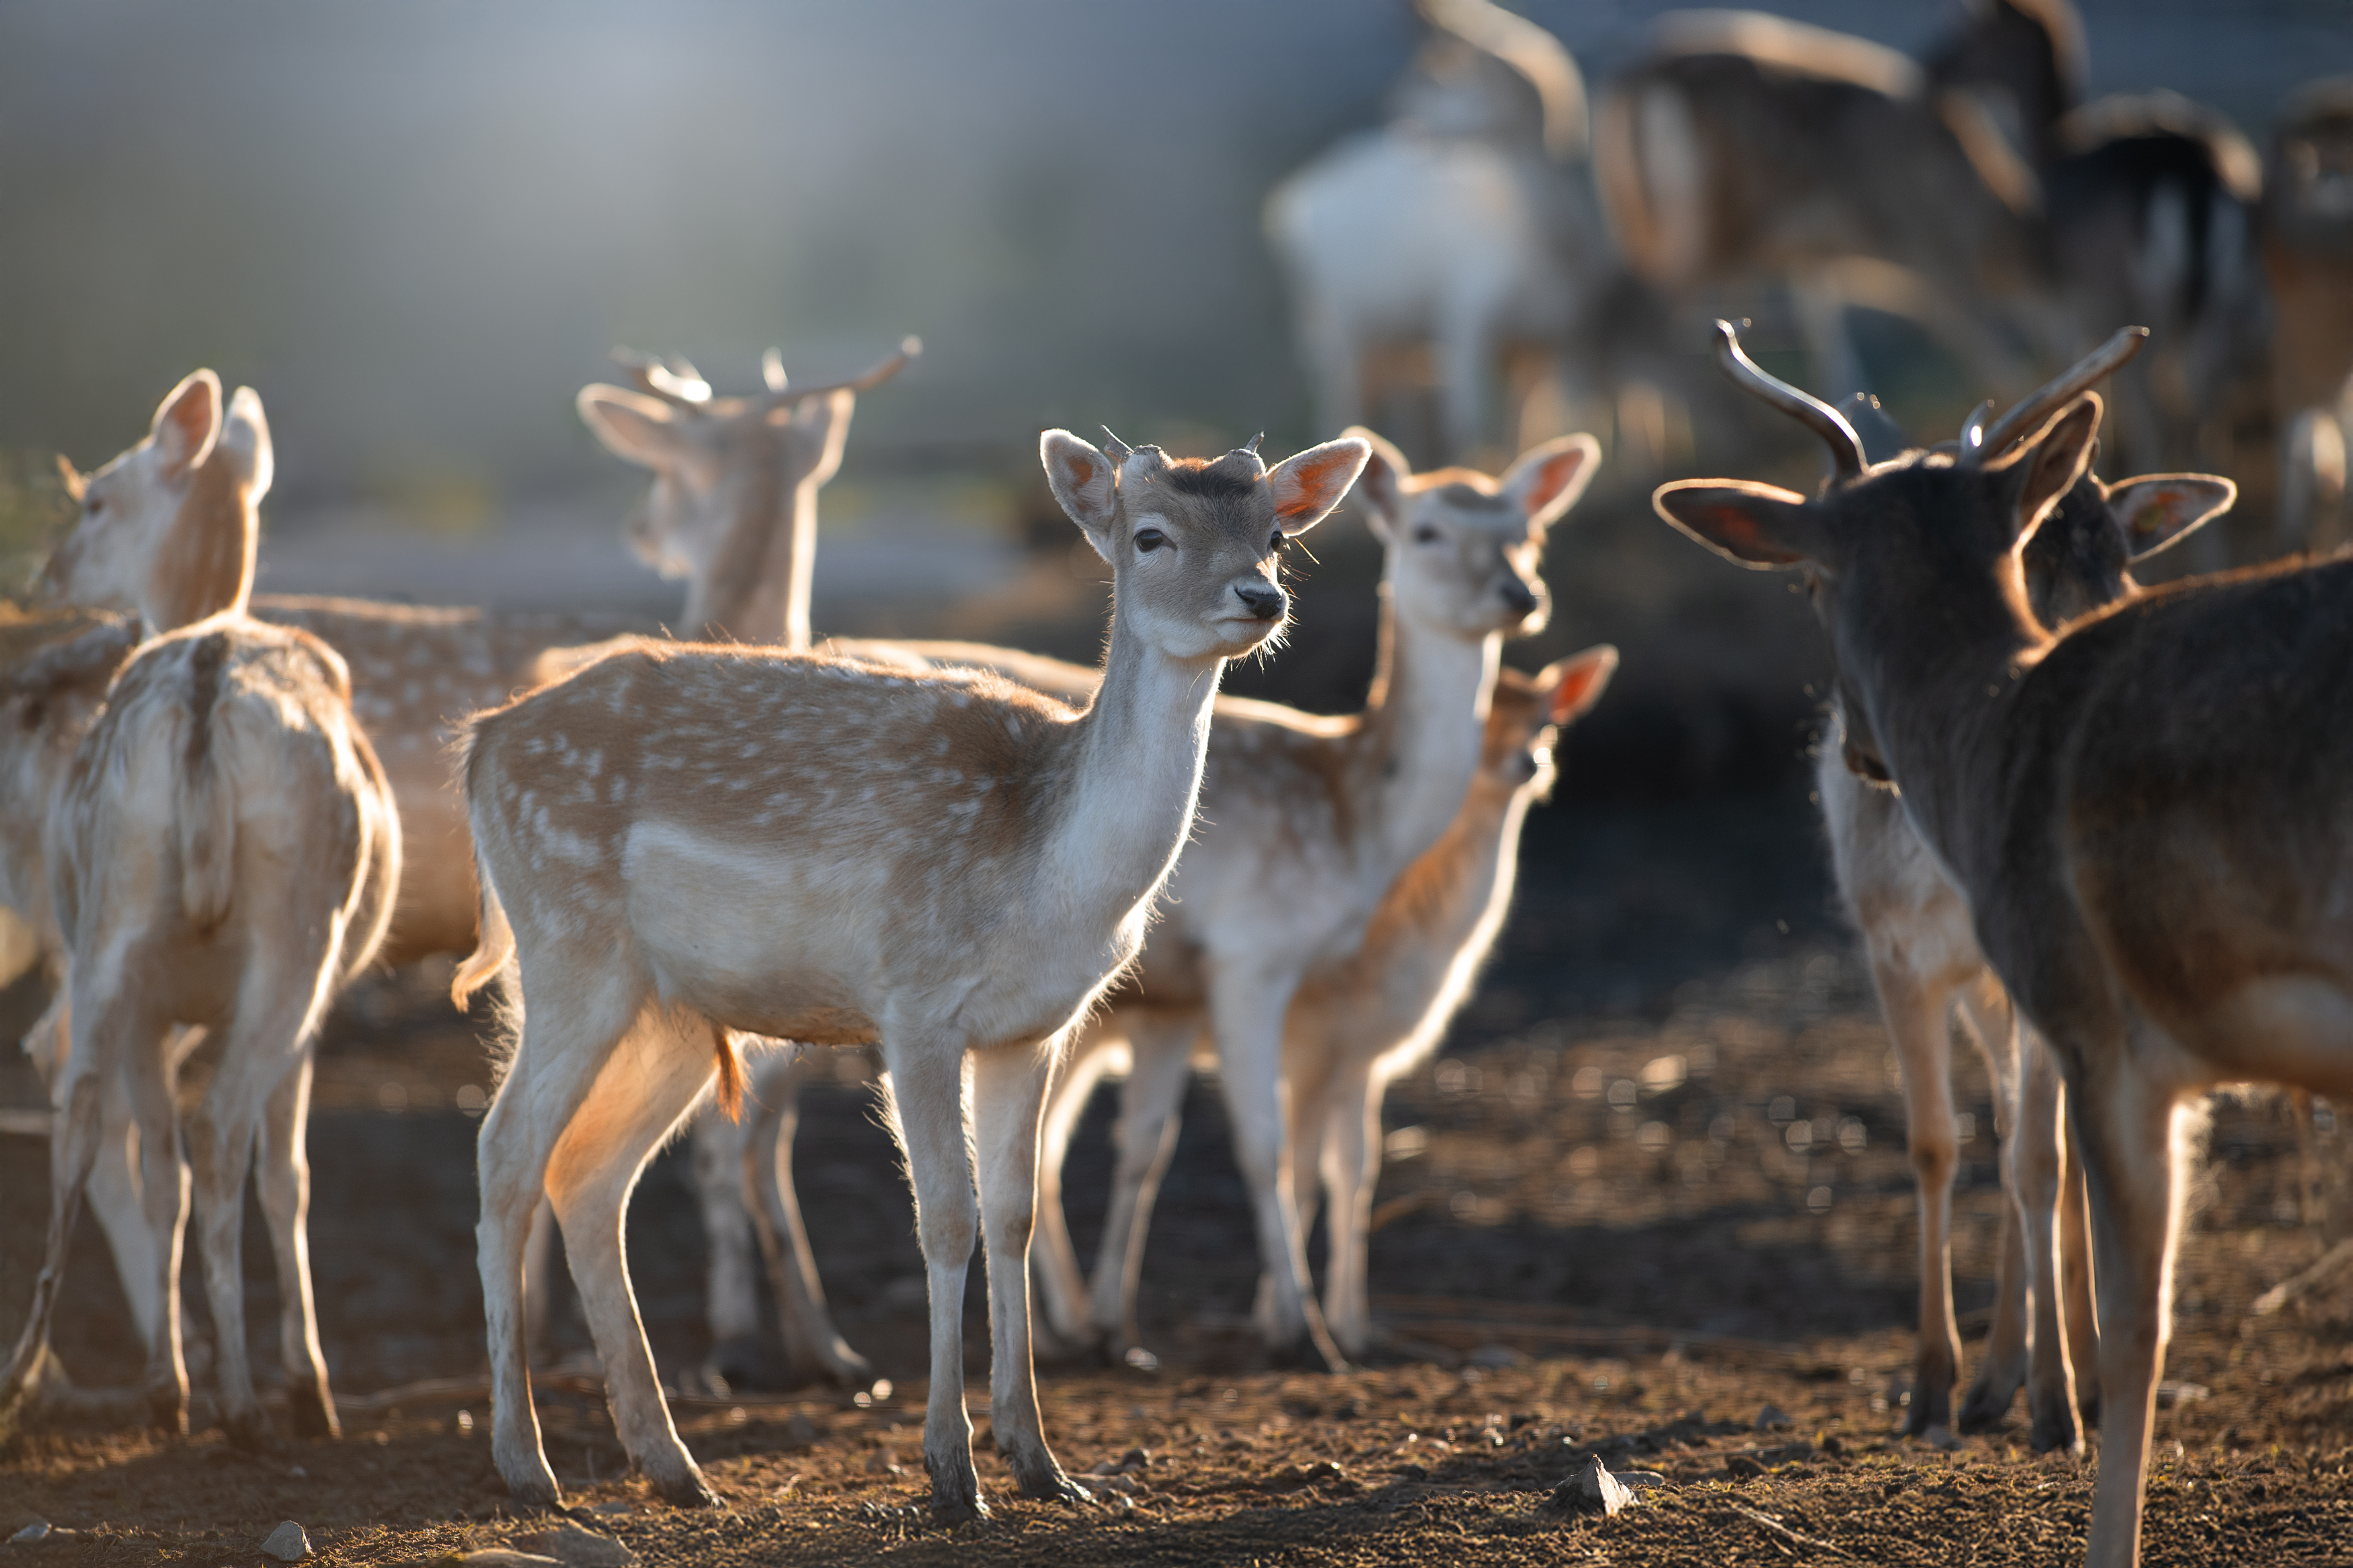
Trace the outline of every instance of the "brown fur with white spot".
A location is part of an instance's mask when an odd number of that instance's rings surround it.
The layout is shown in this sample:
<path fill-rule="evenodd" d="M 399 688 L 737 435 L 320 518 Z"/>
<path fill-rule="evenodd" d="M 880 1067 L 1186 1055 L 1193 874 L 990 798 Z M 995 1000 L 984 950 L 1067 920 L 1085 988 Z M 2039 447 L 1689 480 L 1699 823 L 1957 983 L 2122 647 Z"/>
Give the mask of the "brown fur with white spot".
<path fill-rule="evenodd" d="M 932 1291 L 932 1368 L 924 1446 L 935 1511 L 953 1520 L 982 1512 L 963 1397 L 961 1304 L 976 1228 L 986 1236 L 991 1295 L 993 1428 L 1025 1493 L 1080 1498 L 1044 1443 L 1031 1373 L 1027 1270 L 1039 1108 L 1061 1037 L 1140 947 L 1151 904 L 1190 827 L 1219 670 L 1278 629 L 1286 605 L 1273 570 L 1281 538 L 1314 524 L 1353 484 L 1367 449 L 1353 439 L 1311 449 L 1268 471 L 1248 452 L 1205 463 L 1171 463 L 1148 447 L 1118 464 L 1066 432 L 1048 431 L 1040 453 L 1056 496 L 1113 568 L 1116 607 L 1100 694 L 1083 714 L 988 675 L 916 675 L 836 659 L 710 647 L 623 650 L 475 722 L 466 782 L 485 889 L 484 943 L 458 976 L 463 993 L 512 961 L 526 1011 L 514 1061 L 482 1128 L 480 1256 L 495 1390 L 497 1463 L 519 1498 L 550 1503 L 558 1496 L 532 1413 L 520 1298 L 529 1220 L 543 1191 L 553 1199 L 601 1358 L 622 1443 L 666 1497 L 706 1501 L 710 1494 L 670 1423 L 635 1310 L 622 1250 L 623 1207 L 642 1163 L 702 1097 L 714 1075 L 712 1033 L 737 1030 L 813 1042 L 879 1041 L 891 1073 Z"/>

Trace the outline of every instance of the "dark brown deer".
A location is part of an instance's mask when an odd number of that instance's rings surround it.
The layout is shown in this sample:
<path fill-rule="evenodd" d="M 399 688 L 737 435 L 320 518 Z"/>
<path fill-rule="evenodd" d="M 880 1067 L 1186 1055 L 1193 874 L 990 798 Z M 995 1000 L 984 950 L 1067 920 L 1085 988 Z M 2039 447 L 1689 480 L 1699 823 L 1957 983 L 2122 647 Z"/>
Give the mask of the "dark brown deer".
<path fill-rule="evenodd" d="M 2169 584 L 2049 630 L 2028 609 L 2020 555 L 2089 464 L 2103 405 L 2085 392 L 2042 418 L 1972 425 L 1954 453 L 1915 453 L 1873 468 L 1835 411 L 1755 369 L 1720 325 L 1719 355 L 1736 378 L 1823 433 L 1839 471 L 1819 499 L 1741 480 L 1683 480 L 1656 493 L 1661 515 L 1729 559 L 1751 568 L 1804 567 L 1831 643 L 1852 751 L 1899 785 L 1907 816 L 1969 901 L 1978 943 L 2021 1011 L 2058 1056 L 2086 1179 L 2097 1275 L 2103 1444 L 2088 1547 L 2092 1563 L 2116 1568 L 2136 1561 L 2149 1434 L 2168 1329 L 2186 1102 L 2219 1081 L 2268 1080 L 2337 1096 L 2353 1087 L 2353 731 L 2341 674 L 2353 661 L 2353 562 L 2286 565 Z"/>

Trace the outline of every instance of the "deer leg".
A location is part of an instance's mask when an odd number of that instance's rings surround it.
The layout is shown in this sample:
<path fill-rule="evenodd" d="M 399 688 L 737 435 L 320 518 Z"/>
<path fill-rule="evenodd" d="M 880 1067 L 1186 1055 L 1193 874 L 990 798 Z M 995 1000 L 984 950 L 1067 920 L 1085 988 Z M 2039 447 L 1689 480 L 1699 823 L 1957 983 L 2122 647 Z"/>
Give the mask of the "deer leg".
<path fill-rule="evenodd" d="M 1949 1231 L 1951 1188 L 1957 1155 L 1951 1082 L 1947 988 L 1922 979 L 1906 966 L 1873 952 L 1873 976 L 1898 1059 L 1905 1101 L 1909 1153 L 1915 1176 L 1919 1220 L 1918 1337 L 1912 1399 L 1901 1431 L 1916 1436 L 1940 1432 L 1950 1426 L 1950 1396 L 1960 1352 L 1951 1291 Z"/>
<path fill-rule="evenodd" d="M 141 1139 L 143 1224 L 159 1242 L 153 1258 L 155 1290 L 163 1331 L 151 1349 L 143 1384 L 151 1425 L 174 1435 L 186 1433 L 189 1387 L 182 1334 L 183 1311 L 180 1282 L 191 1190 L 171 1071 L 163 1047 L 170 1028 L 163 1019 L 143 1017 L 111 1019 L 103 1026 L 122 1031 L 99 1047 L 97 1058 L 106 1078 L 125 1087 Z M 77 994 L 73 1005 L 77 1018 L 103 1005 L 95 994 Z M 216 1324 L 216 1364 L 227 1331 Z"/>
<path fill-rule="evenodd" d="M 1043 1434 L 1032 1357 L 1028 1255 L 1034 1220 L 1039 1122 L 1055 1050 L 1053 1041 L 977 1051 L 971 1056 L 972 1120 L 990 1303 L 992 1430 L 1024 1497 L 1074 1503 L 1091 1501 L 1090 1493 L 1069 1479 L 1050 1451 Z"/>
<path fill-rule="evenodd" d="M 2031 1126 L 2033 1119 L 2021 1105 L 2021 1079 L 2017 1025 L 2006 994 L 1989 972 L 1981 971 L 1957 991 L 1961 1015 L 1986 1063 L 1994 1089 L 2003 1193 L 1994 1316 L 1979 1365 L 1962 1404 L 1957 1425 L 1964 1432 L 1984 1431 L 2000 1423 L 2027 1375 L 2030 1363 L 2030 1266 L 2026 1227 L 2021 1217 L 2021 1205 L 2028 1201 L 2021 1182 L 2021 1121 Z"/>
<path fill-rule="evenodd" d="M 2059 1206 L 2060 1288 L 2064 1297 L 2065 1334 L 2076 1405 L 2086 1426 L 2097 1426 L 2100 1408 L 2099 1336 L 2085 1177 L 2080 1148 L 2073 1132 L 2072 1117 L 2062 1116 L 2063 1173 Z M 2061 1109 L 2065 1110 L 2063 1084 Z"/>
<path fill-rule="evenodd" d="M 1382 1157 L 1381 1111 L 1382 1089 L 1366 1065 L 1345 1073 L 1327 1096 L 1323 1119 L 1329 1126 L 1329 1141 L 1321 1162 L 1328 1191 L 1325 1309 L 1327 1324 L 1339 1346 L 1351 1357 L 1362 1357 L 1374 1341 L 1368 1298 L 1368 1244 L 1372 1202 Z"/>
<path fill-rule="evenodd" d="M 261 1205 L 269 1222 L 279 1281 L 280 1307 L 280 1352 L 294 1430 L 300 1436 L 340 1437 L 340 1426 L 320 1339 L 307 1244 L 307 1217 L 311 1173 L 307 1159 L 307 1113 L 315 1056 L 308 1048 L 269 1097 L 261 1124 L 258 1184 Z"/>
<path fill-rule="evenodd" d="M 2077 1396 L 2067 1331 L 2062 1216 L 2063 1186 L 2068 1176 L 2061 1127 L 2066 1095 L 2055 1058 L 2040 1038 L 2029 1032 L 2022 1041 L 2025 1060 L 2021 1097 L 2021 1129 L 2014 1162 L 2013 1191 L 2025 1237 L 2032 1309 L 2032 1335 L 2029 1388 L 2031 1446 L 2036 1452 L 2081 1451 L 2082 1442 L 2076 1417 Z M 2076 1250 L 2080 1258 L 2083 1242 L 2079 1229 Z"/>
<path fill-rule="evenodd" d="M 926 1260 L 930 1325 L 930 1380 L 924 1428 L 924 1454 L 934 1515 L 948 1524 L 987 1516 L 971 1452 L 971 1429 L 964 1401 L 962 1314 L 966 1275 L 979 1228 L 963 1104 L 964 1052 L 957 1043 L 937 1040 L 917 1045 L 886 1036 L 882 1055 L 890 1074 L 893 1129 L 899 1135 L 915 1201 L 918 1235 Z"/>
<path fill-rule="evenodd" d="M 793 1047 L 797 1054 L 760 1078 L 754 1108 L 744 1112 L 753 1124 L 745 1142 L 744 1178 L 757 1234 L 779 1308 L 780 1331 L 789 1368 L 797 1382 L 822 1376 L 845 1384 L 862 1384 L 872 1377 L 872 1365 L 850 1347 L 831 1321 L 800 1211 L 791 1170 L 797 1123 L 797 1092 L 815 1054 L 808 1047 Z"/>
<path fill-rule="evenodd" d="M 565 1288 L 564 1281 L 552 1268 L 557 1229 L 553 1208 L 543 1194 L 533 1208 L 524 1245 L 523 1271 L 525 1292 L 522 1309 L 529 1363 L 542 1365 L 549 1352 L 557 1294 Z"/>
<path fill-rule="evenodd" d="M 2084 1165 L 2094 1256 L 2101 1342 L 2102 1439 L 2087 1554 L 2088 1568 L 2128 1568 L 2137 1561 L 2148 1446 L 2169 1327 L 2169 1279 L 2179 1217 L 2179 1188 L 2175 1135 L 2178 1098 L 2131 1062 L 2132 1042 L 2117 1039 L 2111 1053 L 2083 1052 L 2076 1059 L 2092 1058 L 2067 1097 Z"/>
<path fill-rule="evenodd" d="M 1156 1193 L 1174 1156 L 1200 1018 L 1195 1014 L 1138 1013 L 1130 1017 L 1131 1071 L 1122 1091 L 1122 1112 L 1117 1130 L 1113 1186 L 1092 1283 L 1092 1321 L 1098 1333 L 1110 1339 L 1119 1359 L 1153 1365 L 1143 1344 L 1138 1310 L 1145 1240 Z"/>
<path fill-rule="evenodd" d="M 714 1106 L 707 1106 L 693 1118 L 690 1133 L 693 1176 L 707 1247 L 706 1308 L 711 1349 L 704 1366 L 725 1383 L 749 1382 L 758 1366 L 760 1316 L 755 1281 L 757 1249 L 743 1181 L 752 1129 L 751 1118 L 731 1119 Z"/>
<path fill-rule="evenodd" d="M 1310 1240 L 1324 1192 L 1324 1161 L 1331 1108 L 1326 1096 L 1330 1087 L 1328 1074 L 1319 1069 L 1329 1064 L 1318 1061 L 1314 1069 L 1301 1070 L 1295 1053 L 1286 1053 L 1285 1089 L 1293 1195 L 1303 1249 Z M 1276 1285 L 1271 1272 L 1261 1268 L 1252 1315 L 1262 1334 L 1274 1332 Z M 1326 1289 L 1331 1276 L 1327 1258 Z"/>
<path fill-rule="evenodd" d="M 645 1163 L 688 1114 L 713 1079 L 710 1028 L 648 1008 L 608 1056 L 547 1165 L 546 1188 L 564 1234 L 571 1270 L 602 1363 L 616 1431 L 628 1455 L 664 1499 L 680 1506 L 712 1506 L 717 1501 L 672 1425 L 635 1300 L 626 1259 L 626 1206 Z"/>
<path fill-rule="evenodd" d="M 1239 1159 L 1250 1194 L 1263 1267 L 1275 1277 L 1275 1323 L 1268 1342 L 1279 1356 L 1293 1355 L 1304 1346 L 1331 1371 L 1346 1365 L 1325 1329 L 1312 1293 L 1293 1188 L 1284 1087 L 1281 1075 L 1283 1026 L 1300 976 L 1295 973 L 1236 972 L 1235 964 L 1215 976 L 1212 1003 L 1225 1095 Z"/>
<path fill-rule="evenodd" d="M 249 1096 L 252 1064 L 226 1057 L 218 1078 L 191 1122 L 186 1142 L 193 1179 L 196 1243 L 215 1330 L 215 1378 L 221 1403 L 219 1422 L 233 1446 L 250 1449 L 269 1447 L 273 1436 L 270 1420 L 260 1405 L 251 1379 L 244 1314 L 242 1226 L 245 1188 L 256 1131 L 256 1106 Z M 231 1051 L 241 1042 L 232 1034 Z"/>
<path fill-rule="evenodd" d="M 1482 293 L 1477 298 L 1451 303 L 1441 312 L 1434 351 L 1439 363 L 1444 433 L 1451 462 L 1474 462 L 1489 441 L 1491 386 L 1496 374 L 1495 302 Z"/>
<path fill-rule="evenodd" d="M 147 1226 L 143 1202 L 141 1141 L 126 1089 L 118 1081 L 103 1092 L 99 1152 L 85 1187 L 84 1199 L 106 1237 L 119 1279 L 143 1346 L 152 1356 L 158 1345 L 161 1319 L 159 1240 Z"/>
<path fill-rule="evenodd" d="M 587 1145 L 603 1131 L 590 1123 L 576 1139 L 568 1132 L 605 1062 L 632 1023 L 637 1000 L 619 986 L 550 985 L 545 999 L 529 1007 L 516 1055 L 482 1123 L 477 1144 L 481 1213 L 478 1227 L 478 1263 L 483 1290 L 492 1390 L 494 1460 L 517 1500 L 532 1506 L 558 1507 L 561 1490 L 545 1458 L 531 1390 L 524 1311 L 526 1255 L 533 1221 L 546 1190 L 551 1158 L 563 1140 L 568 1163 L 576 1166 L 598 1152 Z M 603 973 L 602 966 L 573 965 L 550 979 Z"/>
<path fill-rule="evenodd" d="M 1037 1212 L 1031 1255 L 1032 1283 L 1044 1308 L 1045 1328 L 1039 1337 L 1049 1347 L 1048 1355 L 1071 1354 L 1100 1342 L 1101 1335 L 1092 1330 L 1085 1277 L 1070 1234 L 1062 1193 L 1062 1169 L 1071 1138 L 1100 1081 L 1126 1052 L 1117 1016 L 1081 1030 L 1056 1065 L 1049 1088 L 1039 1155 Z"/>
<path fill-rule="evenodd" d="M 1302 346 L 1314 374 L 1321 428 L 1342 429 L 1362 422 L 1366 392 L 1360 340 L 1353 322 L 1338 312 L 1318 307 L 1311 300 L 1303 311 Z"/>

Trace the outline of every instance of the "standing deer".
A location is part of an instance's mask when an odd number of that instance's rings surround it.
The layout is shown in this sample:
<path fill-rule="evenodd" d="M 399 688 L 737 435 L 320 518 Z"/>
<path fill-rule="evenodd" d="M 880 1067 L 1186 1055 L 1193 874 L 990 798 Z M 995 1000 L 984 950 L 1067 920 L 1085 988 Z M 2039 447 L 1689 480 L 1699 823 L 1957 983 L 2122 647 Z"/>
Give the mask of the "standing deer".
<path fill-rule="evenodd" d="M 240 388 L 226 438 L 217 379 L 201 370 L 164 402 L 152 437 L 89 479 L 83 499 L 89 526 L 69 540 L 58 578 L 82 594 L 121 564 L 102 544 L 165 530 L 195 486 L 227 482 L 248 521 L 247 545 L 136 584 L 141 625 L 159 635 L 134 648 L 126 632 L 104 627 L 30 662 L 2 687 L 0 875 L 9 904 L 30 912 L 67 963 L 58 1000 L 35 1033 L 53 1068 L 52 1219 L 32 1308 L 0 1389 L 0 1425 L 22 1407 L 42 1363 L 71 1231 L 116 1096 L 128 1097 L 138 1134 L 141 1196 L 155 1302 L 146 1384 L 151 1415 L 168 1430 L 185 1429 L 188 1389 L 181 1351 L 178 1277 L 189 1189 L 173 1094 L 176 1025 L 218 1033 L 222 1055 L 187 1135 L 224 1426 L 241 1444 L 265 1441 L 270 1424 L 256 1395 L 245 1349 L 241 1236 L 246 1173 L 260 1139 L 259 1186 L 280 1269 L 282 1354 L 298 1430 L 332 1435 L 338 1427 L 315 1323 L 307 1259 L 305 1122 L 315 1032 L 335 992 L 371 959 L 389 922 L 401 860 L 398 826 L 387 780 L 353 716 L 343 663 L 317 638 L 248 618 L 253 509 L 269 479 L 269 444 L 258 398 Z M 211 611 L 190 590 L 202 578 L 229 599 Z M 241 448 L 241 460 L 206 465 L 225 438 Z"/>
<path fill-rule="evenodd" d="M 1919 1333 L 1905 1433 L 1936 1438 L 1954 1424 L 1951 1395 L 1960 1354 L 1950 1286 L 1950 1192 L 1957 1163 L 1947 1016 L 1957 1005 L 1985 1060 L 1994 1093 L 2006 1190 L 1995 1310 L 1985 1355 L 1958 1413 L 1960 1431 L 1982 1430 L 2001 1421 L 2021 1384 L 2028 1385 L 2035 1450 L 2074 1446 L 2077 1406 L 2097 1407 L 2080 1170 L 2062 1154 L 2059 1082 L 2049 1053 L 2021 1033 L 1970 931 L 1968 907 L 1906 821 L 1895 795 L 1865 783 L 1845 748 L 1843 722 L 1834 704 L 1831 729 L 1820 751 L 1816 778 L 1841 897 L 1862 936 L 1902 1075 L 1920 1215 Z M 2136 591 L 2128 565 L 2167 548 L 2229 506 L 2235 488 L 2211 476 L 2164 475 L 2106 486 L 2086 472 L 2021 552 L 2028 602 L 2040 625 L 2054 628 Z M 2045 416 L 2117 365 L 2115 354 L 2094 357 L 2003 416 L 2012 429 Z M 1910 445 L 1873 446 L 1872 420 L 1854 419 L 1869 458 L 1884 460 Z"/>
<path fill-rule="evenodd" d="M 988 675 L 933 675 L 750 648 L 640 645 L 474 721 L 465 773 L 484 894 L 483 943 L 457 976 L 460 998 L 512 960 L 525 1014 L 514 1058 L 480 1133 L 480 1266 L 490 1323 L 498 1466 L 519 1499 L 556 1501 L 532 1406 L 520 1301 L 528 1222 L 543 1189 L 563 1225 L 624 1446 L 665 1498 L 712 1500 L 670 1421 L 633 1302 L 622 1246 L 626 1199 L 645 1161 L 718 1079 L 725 1102 L 741 1093 L 732 1030 L 830 1046 L 879 1041 L 889 1070 L 928 1269 L 933 1360 L 924 1444 L 934 1513 L 954 1521 L 983 1513 L 963 1399 L 961 1307 L 976 1220 L 988 1249 L 993 1430 L 1025 1495 L 1083 1500 L 1047 1447 L 1034 1395 L 1027 1275 L 1039 1109 L 1061 1037 L 1140 948 L 1151 906 L 1190 827 L 1222 663 L 1266 642 L 1289 608 L 1275 575 L 1281 546 L 1338 503 L 1366 460 L 1366 443 L 1342 438 L 1266 468 L 1250 451 L 1174 463 L 1149 447 L 1112 458 L 1059 429 L 1041 437 L 1041 458 L 1056 498 L 1113 568 L 1115 608 L 1100 693 L 1083 714 Z"/>
<path fill-rule="evenodd" d="M 1662 16 L 1648 58 L 1611 81 L 1595 124 L 1595 174 L 1613 234 L 1634 275 L 1671 298 L 1686 301 L 1709 286 L 1761 274 L 1788 280 L 1817 362 L 1843 395 L 1864 379 L 1843 332 L 1843 307 L 1856 302 L 1914 316 L 1955 350 L 1986 384 L 2022 384 L 2020 354 L 2005 345 L 2022 335 L 2030 350 L 2056 349 L 2070 334 L 2053 301 L 2040 221 L 2036 168 L 2052 126 L 2070 105 L 2081 66 L 2080 26 L 2066 0 L 2000 0 L 1973 8 L 1968 25 L 1923 65 L 1867 40 L 1748 11 L 1695 11 Z"/>
<path fill-rule="evenodd" d="M 1381 1161 L 1380 1110 L 1388 1084 L 1417 1067 L 1435 1048 L 1501 929 L 1513 893 L 1518 835 L 1529 805 L 1545 797 L 1553 781 L 1552 735 L 1598 702 L 1617 666 L 1616 649 L 1604 645 L 1558 661 L 1533 678 L 1504 668 L 1492 693 L 1479 765 L 1461 809 L 1442 837 L 1394 882 L 1355 952 L 1310 972 L 1285 1019 L 1282 1066 L 1301 1232 L 1311 1229 L 1320 1187 L 1326 1199 L 1328 1244 L 1324 1314 L 1333 1339 L 1347 1355 L 1363 1355 L 1374 1342 L 1366 1277 L 1372 1198 Z M 1074 1049 L 1050 1102 L 1041 1173 L 1041 1273 L 1073 1303 L 1086 1296 L 1060 1204 L 1060 1167 L 1075 1123 L 1100 1077 L 1124 1063 L 1129 1074 L 1118 1127 L 1119 1169 L 1093 1289 L 1097 1321 L 1115 1326 L 1131 1357 L 1137 1357 L 1136 1306 L 1143 1246 L 1151 1204 L 1172 1152 L 1184 1086 L 1199 1037 L 1167 1026 L 1118 1032 L 1134 1015 L 1121 1009 Z M 1268 1310 L 1275 1280 L 1270 1271 L 1262 1279 L 1260 1312 Z"/>
<path fill-rule="evenodd" d="M 1544 29 L 1485 0 L 1419 0 L 1431 35 L 1395 94 L 1386 126 L 1345 140 L 1279 184 L 1265 200 L 1264 227 L 1296 301 L 1300 347 L 1314 384 L 1319 420 L 1331 428 L 1379 414 L 1370 374 L 1385 346 L 1428 342 L 1440 404 L 1440 438 L 1451 458 L 1468 461 L 1495 439 L 1492 412 L 1501 354 L 1514 343 L 1558 344 L 1577 324 L 1582 300 L 1607 252 L 1587 179 L 1588 116 L 1583 80 L 1572 57 Z"/>
<path fill-rule="evenodd" d="M 1737 377 L 1784 407 L 1807 409 L 1831 441 L 1839 476 L 1816 500 L 1753 481 L 1693 480 L 1661 488 L 1661 514 L 1737 564 L 1809 567 L 1834 655 L 1851 749 L 1898 783 L 1907 817 L 1969 902 L 1978 944 L 2021 1012 L 2057 1055 L 2085 1176 L 2096 1268 L 2103 1440 L 2087 1556 L 2102 1568 L 2137 1560 L 2150 1428 L 2169 1325 L 2171 1266 L 2179 1224 L 2185 1101 L 2218 1081 L 2271 1080 L 2327 1095 L 2353 1093 L 2353 821 L 2347 816 L 2353 748 L 2339 678 L 2353 658 L 2353 562 L 2296 563 L 2168 585 L 2048 631 L 2028 611 L 2019 553 L 2088 464 L 2103 405 L 2086 392 L 2031 427 L 1987 433 L 1974 421 L 1956 455 L 1917 454 L 1872 468 L 1834 412 L 1746 364 L 1723 325 L 1718 353 Z"/>
<path fill-rule="evenodd" d="M 2348 538 L 2344 511 L 2348 435 L 2353 435 L 2353 76 L 2312 82 L 2290 99 L 2274 126 L 2264 184 L 2263 259 L 2273 300 L 2272 375 L 2274 405 L 2282 447 L 2277 530 L 2282 545 L 2319 550 L 2335 549 Z"/>

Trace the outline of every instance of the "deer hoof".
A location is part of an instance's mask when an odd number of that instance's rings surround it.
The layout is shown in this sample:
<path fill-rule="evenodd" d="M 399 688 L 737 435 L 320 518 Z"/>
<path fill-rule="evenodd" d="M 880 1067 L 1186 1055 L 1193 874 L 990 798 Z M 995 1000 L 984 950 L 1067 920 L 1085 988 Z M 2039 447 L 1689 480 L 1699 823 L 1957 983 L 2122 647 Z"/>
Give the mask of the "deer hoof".
<path fill-rule="evenodd" d="M 654 1482 L 655 1490 L 667 1502 L 678 1508 L 716 1508 L 721 1506 L 721 1500 L 705 1481 L 698 1468 L 691 1468 L 681 1476 L 659 1479 Z"/>
<path fill-rule="evenodd" d="M 320 1390 L 303 1384 L 290 1386 L 289 1394 L 290 1421 L 294 1432 L 304 1438 L 341 1438 L 340 1423 L 332 1400 Z"/>
<path fill-rule="evenodd" d="M 246 1409 L 224 1412 L 219 1422 L 230 1446 L 248 1453 L 268 1452 L 277 1447 L 276 1435 L 267 1413 L 257 1405 Z"/>

